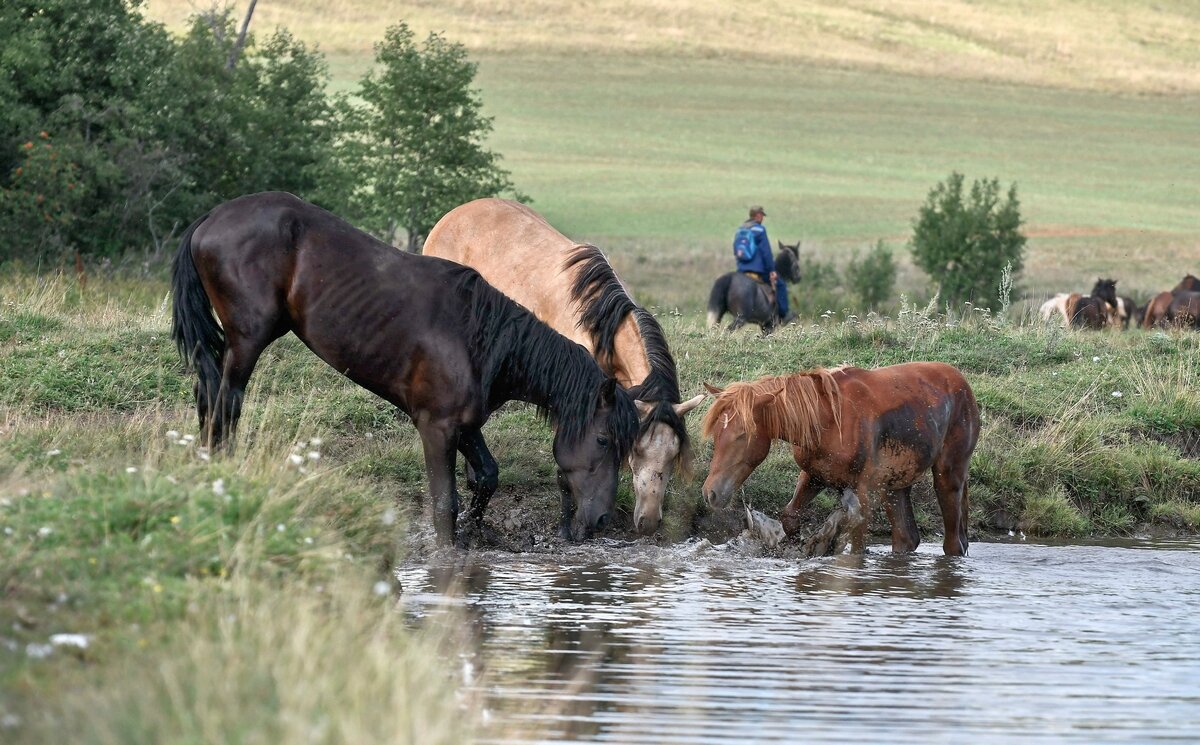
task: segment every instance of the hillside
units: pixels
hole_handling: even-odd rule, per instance
[[[469,0],[436,2],[278,0],[259,3],[254,24],[259,31],[283,24],[303,39],[319,42],[330,55],[366,55],[382,27],[403,19],[420,32],[443,31],[477,53],[557,54],[584,57],[592,55],[644,55],[693,58],[719,57],[891,71],[928,76],[1089,89],[1147,92],[1200,92],[1200,4],[1143,0],[1093,2],[1004,0],[997,2],[890,0],[798,0],[734,4],[708,0],[657,1],[597,0],[587,3],[541,1],[488,3]],[[177,28],[197,5],[190,0],[148,0],[147,15]]]

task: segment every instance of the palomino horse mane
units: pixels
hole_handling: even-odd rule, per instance
[[[631,314],[640,334],[650,373],[643,381],[630,389],[630,394],[641,401],[655,402],[654,410],[641,422],[640,435],[657,421],[666,425],[676,434],[681,448],[675,459],[675,467],[686,476],[692,462],[689,438],[685,423],[672,405],[681,402],[677,369],[661,326],[652,314],[634,302],[599,248],[581,243],[564,261],[564,270],[578,266],[579,270],[570,290],[571,298],[582,306],[580,324],[592,338],[597,357],[602,367],[612,370],[617,331]]]
[[[539,413],[556,424],[565,440],[574,443],[582,437],[599,401],[598,395],[604,379],[591,358],[580,346],[565,339],[521,306],[491,286],[473,269],[464,266],[453,292],[457,296],[463,298],[469,345],[482,373],[481,380],[486,390],[499,377],[506,375],[513,381],[520,381],[532,391],[546,391],[553,402],[548,409],[539,408]],[[636,415],[608,417],[610,439],[620,458],[624,459],[632,448],[637,436],[638,428]],[[629,396],[624,390],[615,390],[619,408],[634,411],[631,400],[622,406],[621,401]]]
[[[786,376],[767,376],[754,381],[733,383],[720,393],[703,420],[703,437],[714,436],[717,427],[728,423],[729,419],[740,419],[749,434],[753,436],[755,423],[763,426],[766,436],[772,439],[783,439],[803,449],[811,449],[819,443],[821,431],[820,411],[821,403],[827,400],[833,413],[835,427],[841,427],[841,391],[834,378],[834,374],[843,368],[819,368]],[[761,409],[759,418],[755,417],[754,404],[755,398],[762,395],[771,395],[776,400]]]

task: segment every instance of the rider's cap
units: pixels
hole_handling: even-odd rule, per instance
[[[750,206],[749,213],[752,216],[756,214],[760,214],[766,217],[766,213],[761,205]]]

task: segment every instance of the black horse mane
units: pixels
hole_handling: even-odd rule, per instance
[[[615,274],[603,253],[595,246],[581,245],[564,261],[564,269],[580,266],[570,292],[572,299],[584,306],[579,324],[590,334],[602,367],[612,370],[616,336],[622,323],[632,314],[642,339],[650,369],[649,376],[628,391],[633,398],[655,404],[653,410],[641,423],[638,435],[642,434],[655,422],[665,423],[676,435],[681,445],[677,466],[684,470],[691,461],[689,439],[685,424],[672,405],[681,402],[677,369],[661,326],[652,314],[635,303]]]
[[[560,434],[569,444],[579,442],[600,401],[607,378],[584,348],[560,335],[524,308],[488,284],[477,272],[464,267],[455,289],[455,295],[466,299],[464,310],[469,348],[481,371],[481,382],[486,390],[502,378],[515,387],[512,392],[544,398],[546,403],[538,406],[539,413],[557,426]],[[620,459],[624,459],[634,444],[638,431],[637,412],[629,393],[613,383],[614,405],[607,422],[609,438]]]

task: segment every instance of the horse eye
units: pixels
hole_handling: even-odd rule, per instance
[[[597,439],[597,443],[602,447],[607,448],[609,444],[609,439],[603,436],[599,436]]]

